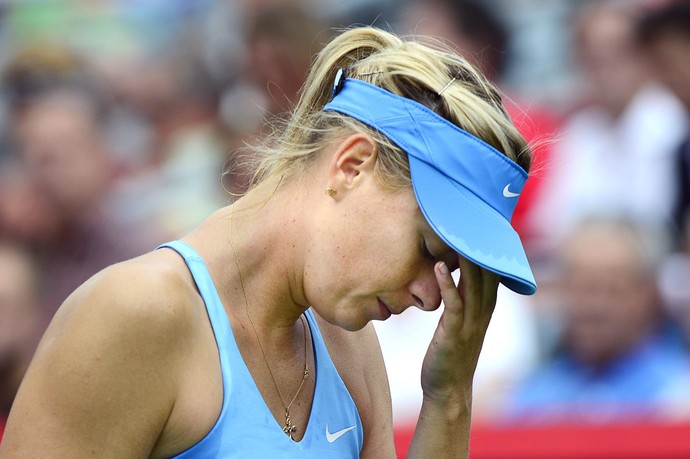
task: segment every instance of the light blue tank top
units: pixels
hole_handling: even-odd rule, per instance
[[[205,303],[219,351],[224,392],[222,410],[215,424],[205,437],[195,445],[175,457],[188,459],[235,458],[271,459],[286,458],[358,458],[363,444],[363,432],[361,420],[354,402],[331,359],[311,309],[307,310],[305,314],[311,332],[316,371],[316,379],[312,409],[304,437],[298,442],[291,440],[282,430],[265,403],[239,351],[223,305],[203,260],[192,247],[180,241],[174,241],[159,246],[174,249],[184,258]]]

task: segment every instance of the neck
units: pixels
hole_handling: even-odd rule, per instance
[[[309,306],[303,287],[303,255],[305,251],[306,233],[303,210],[307,208],[308,202],[297,183],[279,184],[275,181],[268,181],[251,191],[232,205],[217,212],[203,225],[185,240],[197,248],[209,267],[221,297],[230,315],[244,322],[249,314],[259,333],[263,336],[270,330],[272,336],[281,336],[279,330],[285,330],[286,337],[294,335],[294,324]]]

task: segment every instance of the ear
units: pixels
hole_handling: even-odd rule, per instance
[[[355,186],[363,179],[368,176],[374,177],[377,155],[377,145],[375,141],[371,136],[361,133],[357,133],[348,137],[338,144],[336,146],[329,164],[329,174],[328,187],[333,188],[340,193],[344,193],[349,189]]]

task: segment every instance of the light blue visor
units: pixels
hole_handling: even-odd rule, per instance
[[[413,189],[421,211],[432,228],[446,244],[474,263],[501,276],[501,283],[515,292],[527,295],[533,294],[537,287],[520,239],[509,222],[528,175],[521,167],[491,146],[445,119],[421,104],[360,80],[348,78],[343,81],[337,81],[333,99],[323,108],[353,117],[384,135],[408,154]]]

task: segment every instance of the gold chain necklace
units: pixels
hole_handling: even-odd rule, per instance
[[[305,361],[303,375],[302,379],[298,388],[290,403],[286,404],[277,384],[268,361],[257,330],[249,312],[248,305],[248,300],[237,254],[230,237],[229,241],[235,260],[240,280],[241,287],[245,303],[245,312],[249,320],[257,340],[262,356],[270,375],[277,393],[285,409],[285,422],[282,430],[289,438],[294,440],[293,435],[297,430],[298,427],[292,423],[289,410],[291,406],[296,399],[309,375],[307,352],[307,335],[304,315],[300,315],[304,336],[304,359]]]

